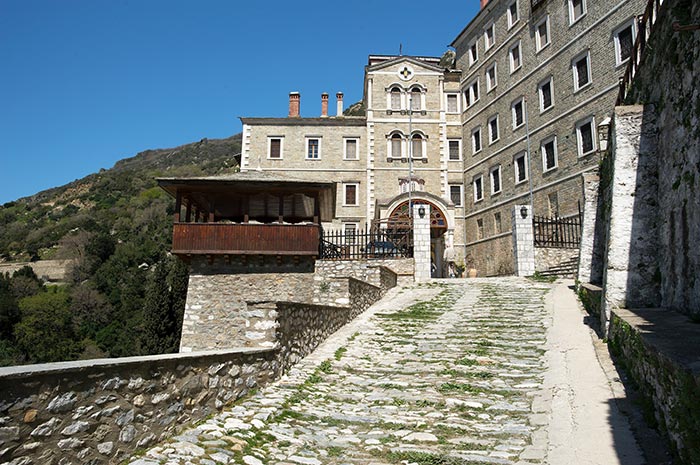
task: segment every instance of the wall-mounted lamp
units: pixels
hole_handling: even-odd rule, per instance
[[[607,151],[608,146],[609,132],[611,123],[611,119],[608,117],[599,123],[597,130],[598,134],[599,146],[600,151],[603,152]]]
[[[421,205],[418,209],[418,213],[420,218],[424,218],[426,213],[425,207]]]
[[[521,206],[520,212],[521,216],[523,219],[527,218],[528,214],[528,210],[526,206]]]

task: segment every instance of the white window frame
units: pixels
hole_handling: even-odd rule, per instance
[[[320,160],[322,159],[322,136],[305,136],[305,159],[313,161]],[[318,140],[318,146],[317,157],[313,158],[309,156],[309,144],[311,140]]]
[[[485,52],[489,50],[494,46],[496,42],[495,31],[495,24],[496,23],[492,22],[484,28],[484,50]],[[491,30],[492,34],[492,39],[491,43],[489,43],[488,38],[488,31]]]
[[[427,158],[427,137],[424,133],[420,132],[414,132],[410,137],[408,143],[413,145],[414,136],[419,136],[421,141],[421,156],[417,157],[413,152],[411,147],[410,155],[414,160],[416,159],[421,160]],[[407,149],[407,157],[409,154],[408,147]]]
[[[501,193],[503,188],[502,179],[502,172],[501,165],[497,165],[492,167],[489,171],[489,176],[491,191],[491,196]],[[497,172],[498,186],[498,190],[495,190],[495,180],[494,173]]]
[[[553,108],[555,104],[554,97],[553,75],[539,82],[538,85],[539,108],[541,114]],[[551,103],[549,107],[544,108],[544,100],[543,87],[549,82],[550,92],[550,99]]]
[[[470,67],[477,63],[479,58],[478,47],[478,40],[474,39],[468,46],[468,59],[469,65]]]
[[[267,160],[284,160],[284,136],[268,136],[267,141]],[[273,139],[280,139],[280,157],[271,157],[271,145]]]
[[[497,114],[489,118],[487,125],[489,145],[492,145],[500,140],[500,128],[499,115]],[[492,134],[491,123],[495,120],[496,122],[496,138],[492,138]]]
[[[581,0],[583,8],[583,12],[579,17],[575,18],[574,15],[574,11],[573,0],[568,0],[569,20],[569,25],[572,26],[584,17],[586,16],[587,12],[587,7],[586,0]]]
[[[360,137],[343,137],[343,159],[349,161],[356,161],[360,159],[359,151],[360,145]],[[355,157],[353,158],[348,157],[347,148],[347,142],[352,140],[356,141],[355,142]]]
[[[510,74],[514,73],[522,68],[522,53],[521,40],[519,39],[509,48],[508,55]],[[518,65],[516,68],[513,57],[513,52],[517,47],[518,53]]]
[[[454,203],[455,207],[463,207],[464,205],[463,188],[463,184],[449,184],[448,187],[449,200],[453,203],[452,192],[452,188],[455,187],[459,189],[459,203]]]
[[[597,140],[595,120],[595,116],[591,116],[576,123],[577,152],[579,157],[583,157],[591,154],[597,152]],[[590,151],[583,153],[583,143],[581,131],[581,128],[589,123],[591,127],[591,132],[592,148]]]
[[[471,132],[472,154],[475,155],[482,151],[483,149],[483,139],[481,130],[481,126],[476,126],[478,127],[473,128]],[[480,149],[476,150],[476,145],[475,140],[476,142],[475,134],[478,133],[479,148]]]
[[[345,207],[356,207],[360,205],[360,182],[342,182],[342,205]],[[346,203],[347,197],[347,187],[355,185],[355,190],[356,204],[350,204]]]
[[[357,240],[357,236],[359,232],[359,223],[355,222],[342,222],[343,242],[345,244],[355,244]],[[348,226],[353,226],[355,234],[352,235],[348,234]],[[353,236],[354,240],[350,241],[349,242],[348,238]]]
[[[450,161],[461,161],[462,159],[462,139],[454,138],[451,138],[447,139],[447,160]],[[458,146],[458,158],[456,159],[450,158],[450,142],[457,142]]]
[[[421,111],[425,109],[425,91],[418,85],[414,85],[406,92],[406,100],[407,98],[406,107],[407,109],[413,111]],[[419,94],[418,104],[417,105],[413,103],[414,101],[413,97],[415,93]],[[413,108],[414,105],[418,108]]]
[[[478,77],[469,83],[463,93],[464,99],[465,108],[469,108],[479,101],[480,97],[479,81]]]
[[[515,185],[518,185],[528,181],[529,177],[528,166],[528,153],[524,151],[517,154],[513,157],[514,171],[514,177]],[[519,158],[523,158],[523,164],[524,178],[519,180],[520,174],[520,170],[517,161]]]
[[[517,130],[524,125],[526,116],[525,113],[525,109],[524,98],[520,97],[512,102],[511,106],[512,122],[512,126],[513,130]],[[516,105],[519,103],[521,107],[522,116],[522,120],[520,124],[517,124],[516,113]]]
[[[621,57],[621,50],[619,38],[619,33],[628,28],[631,28],[632,40],[632,44],[634,45],[636,38],[637,33],[636,29],[636,25],[634,19],[630,19],[616,28],[613,32],[614,41],[615,47],[615,51],[616,67],[618,67],[627,63],[628,63],[630,57],[623,60]],[[630,53],[634,53],[633,49]]]
[[[402,133],[398,132],[393,132],[388,135],[387,140],[387,158],[396,160],[401,159],[406,157],[407,155],[405,144],[405,137]],[[398,135],[400,138],[400,142],[401,152],[399,156],[395,156],[393,152],[392,139],[394,135]]]
[[[472,181],[473,187],[474,202],[475,204],[483,200],[484,196],[483,174],[480,174],[475,176],[474,177]],[[481,189],[481,194],[482,195],[478,196],[477,186],[477,182],[480,183]]]
[[[404,109],[404,99],[405,89],[397,84],[393,84],[387,88],[387,109],[393,111],[400,111]],[[394,89],[398,89],[399,101],[399,108],[394,108],[392,104],[392,92]]]
[[[498,83],[497,72],[498,74],[497,62],[492,62],[491,66],[487,67],[485,71],[485,75],[486,87],[487,93],[493,90],[497,87]],[[493,80],[490,80],[489,73],[493,69]]]
[[[513,0],[508,6],[507,9],[508,27],[509,31],[519,20],[519,12],[517,0]],[[512,7],[515,6],[515,16],[513,16],[512,11]]]
[[[552,171],[558,168],[558,148],[557,139],[556,135],[554,135],[542,140],[540,144],[540,149],[542,160],[542,172],[544,173]],[[545,146],[551,142],[553,143],[554,157],[554,166],[547,168],[547,162],[546,151]]]
[[[550,26],[549,15],[545,15],[535,26],[535,36],[536,50],[538,54],[541,51],[551,44],[551,31]],[[540,26],[544,24],[545,25],[546,35],[546,42],[542,43],[542,37],[540,34]]]
[[[573,76],[574,92],[575,93],[588,87],[592,84],[592,75],[590,55],[590,50],[586,50],[586,51],[579,54],[572,59],[571,64],[572,72]],[[588,82],[583,85],[580,85],[579,80],[577,68],[577,63],[585,58],[586,60],[588,78]]]
[[[459,93],[451,92],[445,94],[445,110],[447,114],[459,114],[461,113]],[[450,111],[449,108],[449,97],[452,96],[455,98],[456,106],[456,111]]]

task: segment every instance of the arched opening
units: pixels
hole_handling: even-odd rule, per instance
[[[390,91],[390,97],[391,109],[394,110],[401,110],[401,96],[402,92],[400,88],[398,87],[392,87]]]

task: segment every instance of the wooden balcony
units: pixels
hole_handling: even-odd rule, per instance
[[[221,223],[174,223],[172,253],[179,255],[199,254],[220,255],[292,255],[315,256],[319,255],[320,226],[316,224],[259,224],[241,223],[237,224]]]

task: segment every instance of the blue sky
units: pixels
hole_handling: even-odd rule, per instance
[[[314,1],[287,1],[249,2],[202,0],[0,0],[0,204],[81,178],[146,149],[172,147],[204,138],[222,138],[240,132],[239,116],[286,116],[289,91],[301,91],[301,116],[318,116],[322,91],[331,94],[330,114],[334,112],[334,92],[344,91],[346,106],[362,98],[363,69],[369,54],[396,54],[401,43],[405,55],[440,55],[479,9],[479,0],[448,0],[436,4],[414,1],[395,2],[363,0],[350,2]]]

